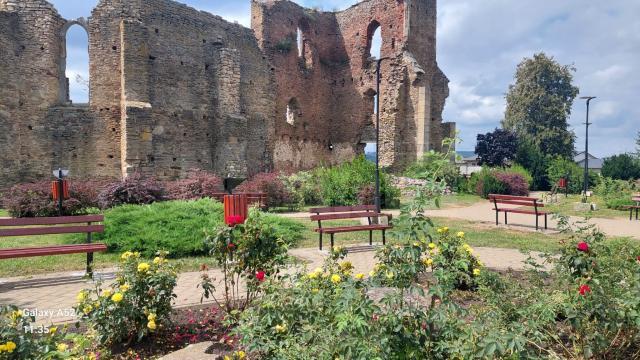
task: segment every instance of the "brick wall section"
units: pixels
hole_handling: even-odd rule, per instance
[[[442,122],[441,114],[448,91],[447,80],[435,61],[436,0],[365,0],[342,12],[317,12],[288,1],[252,1],[252,30],[225,21],[221,18],[169,0],[101,0],[88,19],[90,71],[90,104],[82,106],[67,105],[64,73],[64,31],[72,22],[62,19],[51,5],[43,0],[0,0],[0,39],[2,67],[0,71],[0,147],[0,188],[19,181],[48,178],[52,167],[69,167],[73,175],[117,177],[139,171],[163,179],[183,177],[189,169],[198,168],[213,171],[224,177],[244,177],[263,170],[296,170],[348,160],[363,150],[365,142],[373,141],[375,78],[375,62],[368,57],[370,37],[378,24],[383,36],[382,56],[389,57],[382,65],[381,112],[381,158],[384,165],[399,168],[429,149],[438,149],[443,136],[450,135],[456,126]],[[296,40],[297,29],[301,29],[303,44],[300,50]]]

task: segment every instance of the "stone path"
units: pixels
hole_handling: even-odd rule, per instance
[[[72,308],[75,304],[77,293],[82,289],[95,287],[95,281],[83,279],[81,273],[59,273],[28,277],[0,278],[0,304],[12,304],[21,308],[40,312],[36,319],[37,324],[46,324],[73,321]],[[475,252],[488,268],[503,270],[510,268],[518,270],[523,268],[522,262],[526,257],[518,251],[513,249],[475,248]],[[201,272],[186,272],[179,274],[175,291],[178,296],[174,303],[175,307],[186,307],[200,304],[202,292],[197,286],[200,281]],[[293,249],[290,253],[304,262],[310,270],[321,266],[327,253],[319,251],[315,248]],[[367,274],[371,271],[375,263],[374,250],[349,254],[347,259],[353,263],[356,273],[361,272]],[[106,285],[114,280],[114,269],[96,272],[96,279],[102,279]],[[214,269],[209,271],[209,275],[213,278],[221,279],[221,272]],[[223,291],[218,291],[216,295],[221,296]]]

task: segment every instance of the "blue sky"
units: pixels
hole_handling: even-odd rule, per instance
[[[575,82],[583,95],[599,96],[592,103],[591,119],[594,124],[590,129],[590,151],[600,157],[634,150],[634,138],[640,127],[640,106],[636,105],[636,92],[640,90],[640,74],[637,70],[640,49],[640,0],[597,1],[571,0],[440,0],[438,18],[438,62],[450,80],[451,95],[445,107],[444,120],[457,122],[463,141],[459,149],[474,149],[476,134],[498,127],[505,108],[504,94],[512,82],[516,65],[525,57],[530,57],[534,52],[544,51],[564,64],[572,64],[576,67]],[[75,25],[68,34],[68,73],[72,87],[72,97],[78,102],[86,101],[86,94],[75,81],[76,73],[87,79],[86,34]],[[188,5],[249,26],[250,18],[250,1],[182,0]],[[97,0],[51,0],[64,18],[88,17]],[[585,105],[578,99],[574,104],[570,124],[578,136],[577,149],[583,149]],[[297,0],[301,5],[328,10],[341,10],[355,4],[355,0]]]

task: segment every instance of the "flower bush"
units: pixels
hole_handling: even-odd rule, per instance
[[[99,283],[95,290],[83,290],[77,296],[76,313],[81,315],[81,321],[86,322],[91,331],[95,333],[96,340],[101,344],[110,345],[121,343],[130,344],[136,342],[168,325],[171,311],[171,302],[176,295],[172,292],[176,284],[177,275],[172,266],[168,264],[164,253],[161,253],[151,261],[142,260],[139,253],[126,252],[121,255],[120,269],[117,274],[115,283],[103,288]]]
[[[25,315],[17,307],[8,305],[0,306],[0,359],[50,359],[65,358],[72,354],[66,342],[66,328],[53,326],[43,327],[35,325],[35,317]]]
[[[203,289],[203,298],[213,298],[219,306],[229,313],[235,310],[243,310],[252,302],[261,291],[262,283],[278,274],[280,269],[285,263],[288,257],[287,253],[288,245],[286,241],[278,235],[278,231],[266,219],[266,215],[255,209],[251,209],[249,216],[243,224],[240,220],[231,224],[218,227],[205,237],[205,245],[216,264],[220,266],[223,273],[224,293],[223,298],[215,297],[216,285],[205,271],[202,275],[202,281],[200,285]],[[244,283],[245,290],[240,288],[240,283]]]

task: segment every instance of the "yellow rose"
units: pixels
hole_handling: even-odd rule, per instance
[[[414,242],[413,245],[415,247],[420,247],[420,243],[418,242]]]
[[[364,279],[364,275],[365,276],[363,273],[359,273],[355,275],[355,279],[360,280]]]
[[[372,271],[369,272],[369,276],[372,277],[374,277],[376,274],[376,272],[372,270]]]
[[[157,265],[162,263],[162,259],[159,257],[155,257],[153,261],[153,263]]]
[[[102,291],[101,296],[107,298],[105,297],[110,297],[112,294],[112,290],[108,289]]]
[[[459,238],[464,238],[465,234],[465,233],[461,231],[459,232],[455,235]]]
[[[465,251],[470,254],[474,251],[473,250],[468,244],[463,244],[463,246],[462,246]]]
[[[226,355],[225,355],[223,359],[224,360],[232,360],[232,358],[230,356]]]
[[[55,334],[57,331],[57,327],[51,327],[49,328],[49,332],[51,335],[55,335]]]
[[[241,351],[238,351],[234,354],[236,355],[238,359],[245,359],[246,355],[245,352],[240,350]]]
[[[86,316],[87,315],[93,310],[93,307],[90,305],[88,305],[83,308],[83,311]]]
[[[12,341],[8,341],[5,345],[6,349],[7,352],[12,353],[15,349],[17,344]]]
[[[443,234],[444,230],[443,228],[439,228],[438,227],[437,232],[441,234],[442,232]]]
[[[151,266],[147,263],[140,263],[137,268],[138,272],[143,272],[143,273],[148,271],[150,267]]]
[[[286,324],[281,324],[283,325],[276,325],[275,328],[274,328],[277,333],[281,333],[285,332],[287,328]]]
[[[120,285],[120,290],[123,292],[125,292],[129,290],[130,289],[130,285],[129,284],[125,284],[121,286]]]
[[[65,352],[68,348],[68,345],[64,343],[59,343],[57,346],[57,351],[61,352]]]
[[[480,269],[476,268],[474,269],[473,270],[473,275],[475,276],[479,276],[481,272]]]
[[[433,259],[429,258],[424,258],[422,261],[425,266],[427,266],[427,267],[432,265],[433,263]]]
[[[308,277],[311,279],[316,279],[319,275],[320,273],[315,271],[310,273],[309,272]]]
[[[449,230],[449,228],[445,226],[446,227],[441,228],[443,229],[443,232],[448,232]]]
[[[431,243],[428,244],[428,246],[430,249],[434,249],[436,248],[436,244],[431,242]]]
[[[156,325],[155,321],[149,321],[147,325],[147,328],[153,331],[154,330],[156,329]]]
[[[342,271],[348,271],[352,269],[353,267],[352,263],[349,261],[344,261],[339,265]]]
[[[0,355],[3,351],[7,351],[7,348],[5,344],[0,344]]]
[[[478,260],[477,263],[479,267],[483,267],[484,266],[483,262],[482,262]]]
[[[121,256],[121,260],[126,260],[132,256],[133,254],[132,252],[128,251],[124,252]]]
[[[79,292],[76,298],[79,304],[80,303],[87,299],[87,293],[86,295],[85,291],[80,291],[82,292]]]
[[[111,298],[112,301],[116,303],[117,303],[123,300],[123,294],[121,293],[115,293]]]
[[[395,275],[394,274],[392,271],[388,271],[387,273],[386,271],[386,275],[387,279],[393,279]]]
[[[151,313],[147,316],[147,320],[151,322],[155,322],[155,321],[157,317],[155,313]]]
[[[342,279],[341,278],[338,274],[335,274],[331,276],[331,283],[332,281],[335,285],[336,284],[340,283]]]
[[[317,288],[315,288],[310,291],[314,294],[317,294],[319,291],[319,289]]]

